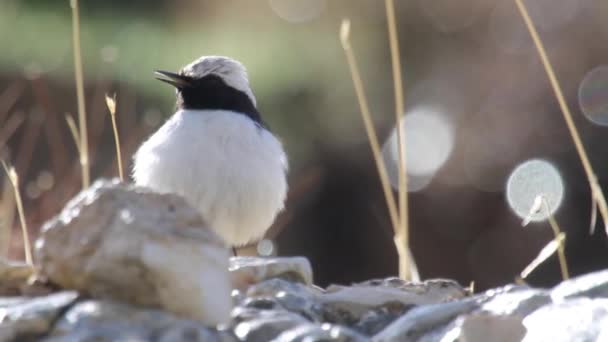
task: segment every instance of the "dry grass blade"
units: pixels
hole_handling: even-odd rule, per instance
[[[525,280],[532,272],[548,259],[558,250],[560,245],[564,243],[566,237],[564,233],[560,233],[556,238],[552,240],[544,247],[541,250],[535,259],[521,272],[520,277]]]
[[[0,255],[4,256],[8,258],[10,247],[10,243],[12,239],[12,229],[14,224],[15,204],[15,199],[13,187],[10,183],[9,177],[5,177],[2,192],[2,196],[0,204]]]
[[[559,104],[565,121],[586,174],[594,201],[596,202],[604,223],[604,227],[608,235],[608,206],[604,195],[599,185],[578,131],[576,127],[571,113],[563,95],[562,91],[543,44],[525,5],[522,0],[515,0],[515,1],[527,27],[536,47],[554,92]]]
[[[14,189],[15,200],[17,207],[22,230],[23,235],[25,258],[26,256],[26,262],[31,266],[33,266],[33,262],[31,246],[24,211],[23,206],[19,189],[18,185],[19,183],[18,175],[13,167],[9,167],[3,159],[2,164],[7,175]]]
[[[597,221],[597,211],[598,213],[597,207],[598,207],[597,203],[594,198],[593,191],[591,194],[591,206],[590,225],[589,234],[592,235],[594,234]]]
[[[71,0],[70,5],[72,9],[72,24],[74,59],[76,87],[79,119],[80,147],[79,145],[80,162],[82,170],[82,183],[83,189],[88,187],[90,183],[90,174],[88,152],[88,142],[86,118],[85,105],[82,59],[80,41],[80,22],[78,6],[78,0]]]
[[[406,169],[406,157],[404,141],[404,131],[402,123],[404,111],[403,87],[402,74],[400,59],[400,53],[397,34],[396,19],[393,0],[386,0],[385,3],[387,18],[387,22],[392,65],[395,96],[395,116],[398,146],[398,159],[399,211],[400,225],[395,234],[400,237],[401,242],[407,247],[409,246],[408,209],[408,195]],[[400,271],[400,273],[409,275],[405,279],[412,279],[409,268],[410,265],[401,265],[408,268]]]
[[[116,150],[116,155],[120,180],[124,182],[124,176],[122,163],[121,150],[119,135],[116,122],[116,115],[115,117],[116,109],[116,93],[111,97],[106,94],[105,98],[106,100],[106,104],[110,113],[115,140]]]
[[[542,195],[537,195],[535,198],[533,203],[529,211],[527,216],[524,219],[521,224],[523,228],[524,227],[527,226],[531,221],[534,215],[538,213],[542,209],[543,197]]]
[[[72,116],[68,113],[66,113],[65,118],[73,138],[77,149],[80,155],[80,141],[78,129],[74,120]]]
[[[362,117],[375,162],[378,170],[383,191],[387,204],[392,225],[396,233],[398,232],[399,220],[394,196],[391,189],[385,163],[382,156],[379,142],[369,109],[362,80],[361,79],[356,60],[349,41],[350,29],[350,22],[347,20],[343,20],[340,31],[340,38],[347,60],[361,112]],[[409,277],[409,274],[402,274],[401,271],[411,265],[409,248],[403,242],[403,236],[395,235],[395,242],[400,261],[400,277],[404,278]],[[402,265],[408,265],[403,268]]]
[[[569,278],[569,273],[567,264],[567,260],[565,254],[565,235],[563,240],[559,240],[562,233],[563,234],[555,218],[550,211],[548,204],[543,196],[542,200],[544,208],[548,217],[549,222],[554,234],[555,240],[558,246],[557,250],[559,263],[562,276],[562,279],[565,280]]]

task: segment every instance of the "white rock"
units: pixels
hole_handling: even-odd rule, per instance
[[[331,285],[319,300],[326,305],[348,311],[356,315],[359,315],[366,311],[390,302],[398,302],[407,305],[420,305],[440,303],[465,297],[465,293],[464,289],[454,281],[439,279],[435,279],[417,283],[404,281],[396,278],[390,278],[386,279],[370,281],[350,286],[345,286]]]
[[[477,313],[466,316],[462,321],[461,326],[460,338],[459,341],[466,342],[484,342],[488,341],[499,342],[520,342],[526,333],[526,329],[522,323],[522,317],[517,315],[511,316],[507,316],[495,315],[487,313]]]
[[[157,194],[145,189],[107,181],[98,181],[69,202],[60,215],[45,224],[42,234],[36,244],[35,256],[43,274],[62,287],[78,290],[99,298],[110,298],[144,306],[159,307],[182,316],[202,321],[206,324],[214,325],[228,322],[232,305],[230,294],[231,286],[228,270],[229,251],[219,237],[209,229],[196,210],[192,208],[181,198],[174,195]]]
[[[312,268],[308,260],[304,257],[279,257],[271,258],[249,257],[232,257],[230,260],[230,271],[234,288],[244,290],[251,284],[255,284],[267,279],[277,277],[284,277],[293,279],[311,286],[313,279]]]

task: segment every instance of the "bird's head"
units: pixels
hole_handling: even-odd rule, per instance
[[[195,103],[199,101],[222,102],[228,101],[236,95],[231,94],[235,92],[237,97],[240,93],[245,95],[254,107],[256,106],[256,100],[249,85],[247,72],[244,66],[239,62],[228,57],[218,56],[203,56],[182,68],[179,73],[175,73],[159,70],[155,72],[157,79],[170,84],[177,88],[178,96],[178,104],[180,100],[187,105],[189,101]]]

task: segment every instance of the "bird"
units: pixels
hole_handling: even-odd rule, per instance
[[[133,156],[132,178],[135,184],[162,193],[174,193],[182,196],[198,211],[211,228],[233,249],[260,240],[283,208],[288,189],[287,179],[288,165],[287,155],[280,140],[263,120],[257,108],[256,99],[250,86],[247,71],[243,64],[232,58],[223,56],[203,56],[184,67],[177,73],[160,70],[155,71],[156,79],[172,85],[176,92],[176,111],[160,128],[144,141]]]

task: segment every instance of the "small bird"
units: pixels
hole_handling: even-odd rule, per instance
[[[288,166],[286,154],[281,143],[264,122],[256,106],[256,99],[250,87],[245,67],[239,62],[228,57],[216,56],[203,56],[185,67],[178,73],[159,70],[155,73],[158,80],[168,83],[176,88],[177,110],[162,126],[143,143],[134,156],[133,178],[136,184],[161,192],[175,193],[182,196],[199,211],[210,226],[230,246],[241,246],[261,238],[283,208],[288,186],[286,177]]]

